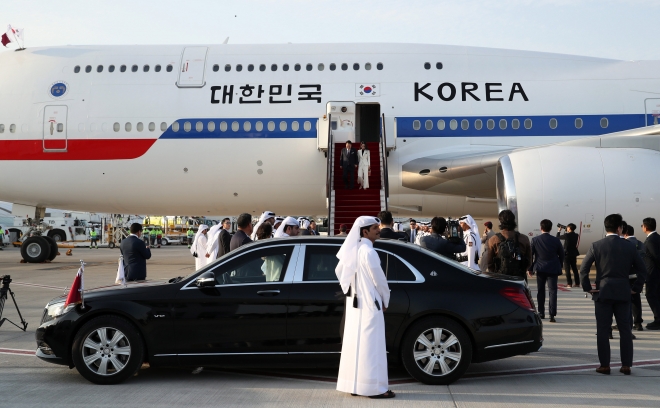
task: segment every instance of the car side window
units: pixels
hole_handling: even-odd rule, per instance
[[[388,280],[405,281],[415,281],[416,278],[412,271],[397,257],[393,255],[389,254],[388,257]]]
[[[277,282],[281,282],[284,278],[284,275],[292,252],[293,246],[277,246],[248,252],[239,256],[225,264],[219,266],[214,269],[215,278],[218,285]]]
[[[339,261],[336,256],[340,246],[307,245],[305,255],[305,263],[303,275],[303,281],[338,281],[335,271],[337,265]]]

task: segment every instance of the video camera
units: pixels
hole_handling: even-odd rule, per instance
[[[26,331],[27,323],[23,318],[18,307],[14,294],[9,288],[9,284],[10,284],[12,280],[10,275],[4,275],[0,277],[0,327],[6,321],[7,321],[23,331]],[[6,318],[2,318],[2,315],[4,308],[5,303],[8,297],[8,292],[11,296],[17,311],[23,327],[18,326],[17,324]]]
[[[445,238],[450,239],[455,238],[453,239],[458,239],[463,240],[463,230],[460,225],[458,219],[454,219],[448,218],[447,221],[447,227],[445,233]]]
[[[563,229],[567,229],[567,226],[563,225],[558,223],[557,226],[558,228]]]

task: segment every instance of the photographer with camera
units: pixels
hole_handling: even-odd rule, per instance
[[[493,237],[488,242],[488,271],[507,275],[516,276],[523,279],[528,279],[526,273],[531,265],[532,257],[530,241],[527,236],[515,231],[516,226],[515,215],[511,210],[503,210],[498,214],[500,232]]]
[[[579,287],[580,282],[579,279],[579,274],[576,262],[579,254],[578,247],[579,235],[575,233],[576,225],[572,223],[565,225],[557,224],[558,230],[556,237],[564,241],[564,248],[565,254],[564,263],[564,267],[566,275],[567,283],[566,287],[569,288],[573,287],[571,269],[575,278],[575,286]],[[566,234],[561,234],[561,230],[566,230]]]
[[[480,270],[479,263],[479,256],[481,245],[478,235],[479,234],[478,227],[474,220],[469,214],[460,218],[459,219],[459,224],[463,230],[464,240],[466,247],[466,251],[457,255],[457,261],[458,261],[472,269]]]
[[[450,258],[455,259],[455,254],[465,252],[466,248],[465,242],[461,238],[458,233],[458,228],[454,226],[447,231],[447,220],[441,217],[434,217],[431,222],[431,234],[422,238],[420,242],[420,246],[431,250]],[[447,238],[442,234],[448,234]],[[453,223],[458,224],[455,220]]]

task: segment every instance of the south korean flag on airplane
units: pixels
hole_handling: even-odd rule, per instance
[[[356,97],[376,97],[380,95],[380,84],[356,84]]]

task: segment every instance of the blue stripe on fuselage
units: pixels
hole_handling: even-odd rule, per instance
[[[225,118],[221,119],[203,118],[180,119],[175,122],[178,126],[178,131],[174,131],[173,127],[177,127],[174,123],[161,135],[159,139],[217,139],[256,138],[317,138],[316,125],[318,118]],[[197,131],[198,123],[202,124],[202,131]],[[306,121],[309,125],[309,130],[305,130]],[[297,123],[298,129],[294,131],[295,122]],[[269,130],[269,123],[272,123],[272,130]],[[209,124],[212,124],[213,130],[209,130]],[[259,123],[263,128],[258,131]],[[238,127],[234,131],[234,122]],[[224,122],[226,130],[222,130]],[[185,130],[188,125],[190,130]]]

